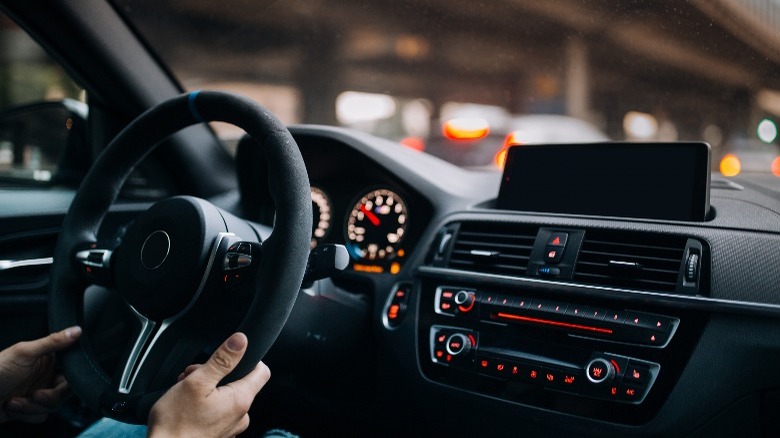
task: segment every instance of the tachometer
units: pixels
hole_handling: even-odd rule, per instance
[[[331,224],[331,213],[332,209],[330,200],[328,196],[322,189],[312,186],[311,189],[311,194],[313,210],[313,219],[311,245],[312,249],[322,242],[329,233]]]
[[[405,233],[408,220],[406,204],[400,196],[392,191],[385,189],[376,189],[362,196],[353,207],[348,217],[346,227],[347,247],[352,257],[358,260],[381,260],[394,258]]]

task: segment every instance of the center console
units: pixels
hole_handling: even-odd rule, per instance
[[[658,294],[637,289],[665,288],[668,295],[694,296],[705,291],[701,271],[706,268],[706,246],[699,241],[681,236],[610,233],[613,247],[620,246],[624,251],[606,248],[607,237],[603,230],[596,230],[466,221],[448,224],[434,244],[426,267],[420,268],[418,329],[418,360],[422,374],[433,382],[500,400],[619,423],[638,424],[651,420],[672,389],[706,323],[706,315],[653,298]],[[605,253],[603,278],[589,276],[587,251]],[[662,268],[651,259],[666,259],[668,285],[656,272]],[[518,271],[502,271],[504,265],[524,267]]]

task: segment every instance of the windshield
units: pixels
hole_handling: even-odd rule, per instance
[[[727,1],[723,0],[671,1],[554,0],[473,2],[460,0],[336,1],[309,0],[216,2],[201,0],[115,0],[115,4],[174,73],[185,89],[217,88],[237,91],[260,101],[287,123],[317,123],[357,128],[439,156],[461,166],[500,166],[505,144],[589,142],[607,140],[658,141],[692,140],[709,142],[713,152],[713,168],[729,177],[744,172],[780,173],[776,120],[780,115],[780,4],[777,0]],[[241,134],[218,127],[222,136],[230,138]]]

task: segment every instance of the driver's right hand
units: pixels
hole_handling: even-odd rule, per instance
[[[235,333],[226,340],[214,353],[206,363],[200,366],[191,366],[187,368],[176,385],[171,388],[156,402],[151,411],[149,419],[149,437],[159,436],[168,437],[176,436],[199,437],[231,437],[246,430],[249,425],[249,409],[256,395],[270,378],[270,370],[263,362],[259,362],[255,369],[243,378],[225,385],[218,386],[219,382],[233,370],[245,353],[248,341],[244,333]]]

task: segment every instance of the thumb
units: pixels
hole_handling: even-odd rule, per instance
[[[16,348],[20,355],[32,358],[42,356],[53,352],[62,350],[70,346],[78,339],[82,332],[81,326],[73,326],[57,332],[52,333],[45,337],[36,340],[18,343]]]
[[[247,336],[239,332],[233,334],[224,342],[220,346],[203,366],[192,372],[192,376],[197,378],[215,388],[219,382],[235,368],[243,356],[248,343]]]

